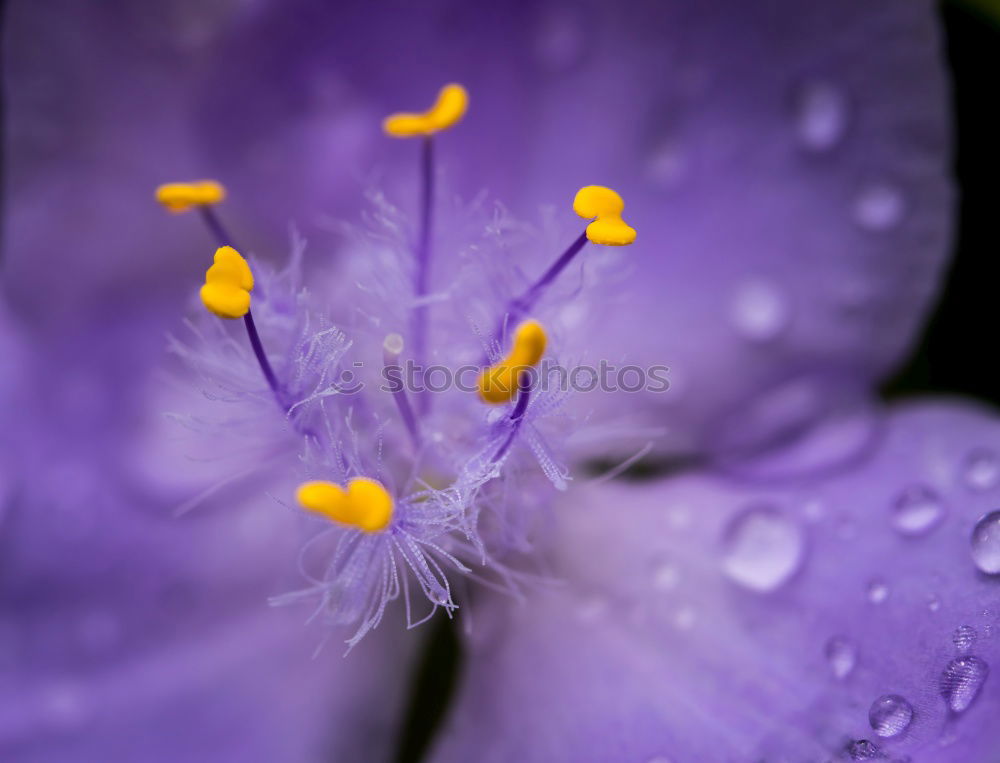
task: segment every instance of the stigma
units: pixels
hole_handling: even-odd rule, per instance
[[[207,270],[204,284],[200,290],[200,296],[205,307],[214,314],[224,319],[237,319],[245,316],[250,311],[251,294],[254,284],[253,274],[246,260],[231,246],[222,246],[217,249],[214,256],[214,264]]]
[[[512,350],[501,361],[482,372],[478,385],[480,398],[485,402],[491,404],[502,404],[510,402],[518,391],[521,374],[540,363],[547,344],[546,332],[540,323],[530,319],[520,324],[515,332]]]
[[[593,243],[601,245],[619,246],[628,245],[636,240],[636,230],[622,220],[624,202],[621,196],[613,190],[604,186],[590,185],[580,189],[574,198],[573,209],[582,218],[595,220],[586,227],[586,236]]]
[[[215,180],[204,180],[186,183],[178,182],[160,185],[155,192],[156,200],[168,210],[177,213],[184,212],[196,207],[203,207],[215,205],[224,200],[226,193],[224,186]]]
[[[389,136],[402,138],[422,136],[426,137],[453,126],[461,120],[468,108],[468,93],[461,84],[448,84],[441,89],[435,102],[428,110],[421,113],[403,112],[392,114],[383,121],[383,129]]]
[[[394,505],[392,498],[386,489],[377,481],[363,477],[355,477],[348,482],[346,489],[334,483],[326,481],[312,481],[301,484],[296,493],[297,502],[306,509],[333,521],[353,527],[367,533],[377,533],[386,529],[392,521]]]

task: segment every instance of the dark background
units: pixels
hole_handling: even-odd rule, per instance
[[[980,8],[955,0],[941,4],[947,42],[947,53],[952,72],[955,149],[954,169],[959,195],[953,259],[938,302],[909,361],[883,388],[884,396],[890,400],[917,394],[941,394],[970,396],[1000,406],[1000,349],[992,336],[1000,295],[998,256],[1000,252],[1000,195],[995,193],[1000,181],[1000,92],[996,75],[1000,68],[1000,3],[982,3]]]

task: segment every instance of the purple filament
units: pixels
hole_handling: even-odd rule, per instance
[[[513,323],[518,321],[532,309],[546,288],[551,285],[582,249],[588,241],[585,230],[521,296],[511,301],[496,327],[493,336],[497,341],[502,341],[503,331],[505,322]]]
[[[244,317],[244,322],[251,345],[255,355],[268,384],[274,393],[280,405],[285,406],[282,393],[274,372],[266,355],[252,316],[252,312],[248,310]]]
[[[521,425],[529,402],[530,396],[531,374],[527,372],[522,372],[519,377],[519,388],[518,397],[514,408],[509,418],[511,429],[502,445],[498,449],[491,460],[495,463],[500,461],[508,452]]]
[[[434,177],[434,144],[431,136],[426,136],[422,142],[421,168],[420,226],[416,249],[416,263],[414,283],[415,300],[419,300],[428,294],[430,279],[431,245],[433,226]],[[428,316],[428,306],[421,304],[414,307],[413,322],[413,336],[414,358],[419,381],[426,355]],[[425,413],[429,410],[430,398],[424,393],[417,399],[421,413]]]

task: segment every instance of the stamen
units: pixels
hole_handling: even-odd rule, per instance
[[[618,193],[607,187],[592,185],[581,188],[576,195],[573,206],[575,212],[582,218],[597,218],[586,228],[586,236],[595,244],[615,246],[629,245],[636,240],[636,231],[624,222],[621,216],[624,206],[624,201]]]
[[[501,460],[509,450],[512,445],[520,427],[530,399],[530,377],[526,374],[522,374],[519,383],[519,392],[517,402],[509,418],[512,425],[507,437],[490,460],[495,463]]]
[[[222,318],[235,319],[245,316],[250,309],[251,297],[250,293],[254,286],[254,278],[247,262],[236,250],[229,246],[221,246],[215,251],[214,264],[206,271],[205,284],[201,287],[200,295],[205,307],[211,312]]]
[[[366,533],[380,532],[388,527],[392,519],[394,506],[392,498],[386,489],[377,481],[362,476],[349,480],[346,490],[337,484],[326,481],[312,481],[301,484],[297,490],[296,499],[304,508],[334,521],[355,527]]]
[[[510,402],[524,379],[528,377],[527,370],[535,366],[540,362],[545,350],[547,339],[544,329],[540,323],[532,320],[522,323],[515,332],[513,347],[508,355],[501,361],[482,372],[479,379],[479,393],[482,400],[490,404],[501,404]]]
[[[430,281],[431,243],[433,228],[434,173],[434,148],[432,136],[439,131],[452,127],[464,116],[468,106],[468,93],[462,85],[448,84],[441,89],[437,99],[430,109],[422,113],[401,112],[391,115],[384,120],[383,126],[386,133],[394,137],[423,137],[421,164],[420,224],[415,253],[414,290],[415,297],[418,301],[428,294]],[[417,305],[414,309],[412,322],[413,356],[419,374],[425,360],[427,337],[427,305]],[[430,398],[424,394],[417,400],[422,414],[429,410]]]
[[[625,223],[621,216],[624,206],[623,198],[610,188],[592,185],[581,188],[574,197],[573,210],[584,219],[596,218],[585,230],[523,294],[511,302],[507,310],[508,319],[516,321],[531,310],[544,292],[579,253],[588,241],[601,245],[619,246],[632,244],[636,237],[636,231]]]
[[[252,348],[267,382],[281,405],[285,406],[277,379],[265,353],[250,310],[251,294],[254,284],[253,274],[247,262],[236,250],[228,245],[217,248],[214,258],[214,263],[206,272],[205,284],[201,287],[200,296],[206,308],[215,315],[225,319],[243,318]]]
[[[421,440],[418,422],[412,410],[403,380],[399,379],[389,380],[391,392],[401,416],[415,448],[420,448]],[[388,379],[388,367],[397,366],[397,362],[404,348],[403,337],[397,333],[388,334],[383,343],[383,354],[384,366]]]
[[[181,213],[194,208],[198,209],[204,222],[220,246],[235,246],[235,241],[223,225],[213,207],[226,198],[226,189],[219,182],[212,180],[205,180],[188,183],[171,183],[160,185],[156,190],[156,200],[172,213]]]
[[[156,200],[171,212],[178,213],[184,212],[196,207],[207,207],[221,202],[226,197],[226,190],[221,184],[213,180],[205,180],[186,183],[179,182],[160,185],[156,190]]]
[[[437,99],[430,109],[422,113],[402,112],[391,115],[384,120],[383,125],[385,132],[390,136],[403,138],[421,136],[428,136],[451,127],[463,118],[468,106],[468,94],[465,88],[458,84],[447,84],[440,90]]]

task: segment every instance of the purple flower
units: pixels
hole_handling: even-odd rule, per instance
[[[16,442],[0,449],[0,529],[6,542],[1,604],[0,750],[13,759],[383,760],[393,754],[416,634],[404,629],[443,608],[463,626],[466,660],[459,688],[429,756],[436,760],[993,760],[997,621],[990,593],[1000,566],[994,496],[1000,481],[1000,436],[989,413],[966,404],[926,401],[885,409],[874,389],[908,349],[936,287],[949,233],[948,137],[937,24],[929,2],[567,4],[293,3],[18,7],[10,12],[13,162],[0,349],[19,361],[0,370],[0,392]],[[218,214],[255,256],[249,333],[194,306],[188,327],[179,320],[212,251],[190,215],[170,220],[147,199],[157,182],[209,175],[224,179],[231,195]],[[378,387],[398,359],[449,368],[502,366],[525,317],[546,326],[546,352],[565,367],[610,364],[614,389],[573,394],[521,386],[496,407],[455,386],[438,395]],[[456,78],[471,90],[469,117],[435,144],[439,173],[418,172],[418,142],[380,139],[378,120]],[[573,191],[595,182],[621,189],[640,239],[626,251],[586,246],[568,207]],[[392,503],[385,521],[369,532],[338,501],[357,479],[373,481]],[[641,484],[590,476],[593,459],[624,466],[644,458],[663,473]],[[624,392],[624,370],[668,367],[669,389]],[[293,499],[303,479],[327,484],[333,503],[305,516]],[[313,648],[324,633],[357,645],[348,658]],[[420,179],[433,206],[433,227],[415,206]],[[321,633],[302,624],[310,610],[328,625]],[[290,217],[302,232],[285,258]],[[160,339],[167,331],[176,363],[164,360]]]

